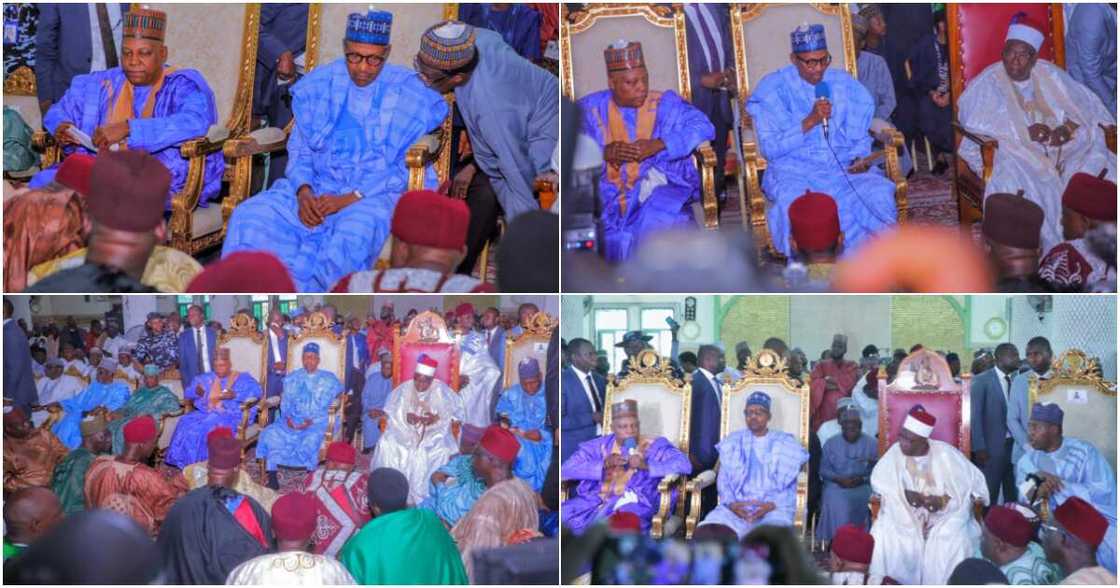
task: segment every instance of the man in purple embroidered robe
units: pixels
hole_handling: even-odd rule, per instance
[[[691,203],[699,199],[700,177],[691,153],[701,144],[714,138],[715,130],[707,116],[672,91],[650,92],[648,71],[645,66],[640,43],[620,41],[605,50],[609,89],[584,96],[578,101],[583,117],[581,132],[594,140],[602,149],[606,168],[600,183],[604,247],[604,257],[609,261],[625,261],[635,250],[640,240],[652,232],[694,224]]]
[[[561,515],[564,525],[578,534],[596,522],[620,511],[632,512],[640,518],[643,532],[648,532],[653,517],[658,511],[660,500],[658,485],[664,477],[672,474],[687,475],[692,469],[688,457],[663,437],[639,437],[640,426],[637,401],[628,400],[611,406],[611,433],[582,443],[574,454],[561,465],[562,481],[579,481],[574,496],[561,504]]]

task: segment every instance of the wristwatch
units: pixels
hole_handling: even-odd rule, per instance
[[[355,195],[358,200],[364,199],[364,195],[360,192],[361,191],[356,189],[351,192]]]

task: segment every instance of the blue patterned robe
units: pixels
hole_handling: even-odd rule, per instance
[[[257,448],[257,457],[265,460],[268,471],[275,471],[279,465],[313,470],[318,466],[319,450],[324,440],[328,421],[328,410],[331,403],[343,390],[343,385],[333,373],[318,369],[313,374],[302,368],[285,377],[280,409],[274,422],[262,431]],[[313,423],[305,430],[295,430],[287,425],[288,417],[298,426],[309,418]]]
[[[393,390],[392,380],[381,375],[380,363],[375,363],[367,374],[362,393],[362,421],[363,443],[365,449],[374,447],[380,438],[381,432],[377,421],[369,417],[369,410],[374,409],[384,409]]]
[[[204,136],[210,127],[218,122],[214,94],[200,73],[192,69],[179,69],[167,75],[156,98],[152,118],[138,118],[151,87],[136,87],[134,92],[133,117],[129,122],[130,135],[126,138],[129,149],[148,151],[169,170],[171,177],[167,206],[170,211],[170,197],[182,190],[187,180],[188,161],[180,155],[179,147],[183,142]],[[76,76],[61,100],[52,106],[43,117],[44,128],[53,134],[61,123],[69,122],[92,137],[96,129],[108,122],[108,116],[116,97],[126,81],[122,68],[117,68]],[[218,196],[224,168],[223,154],[219,151],[206,156],[200,206],[206,206],[206,201]],[[34,188],[50,183],[58,169],[57,165],[35,174],[29,185]],[[90,153],[85,148],[70,146],[64,153]]]
[[[768,163],[761,186],[770,202],[766,216],[775,249],[786,255],[791,255],[788,210],[793,201],[808,190],[819,191],[829,195],[836,201],[846,253],[852,251],[873,234],[897,223],[897,211],[894,195],[895,185],[874,168],[865,174],[848,174],[847,170],[852,160],[870,155],[872,139],[868,133],[876,105],[869,92],[846,72],[833,68],[826,71],[824,79],[831,91],[832,113],[829,142],[825,141],[822,125],[818,125],[803,135],[801,128],[802,120],[809,115],[816,100],[814,87],[800,77],[796,68],[791,64],[765,76],[748,99],[747,108],[752,118],[761,153]]]
[[[789,433],[770,430],[764,437],[757,437],[746,428],[729,435],[716,446],[719,453],[720,466],[717,483],[720,505],[708,514],[700,524],[721,524],[732,528],[741,539],[754,528],[761,525],[792,526],[795,519],[797,479],[802,465],[808,461],[809,452]],[[733,502],[755,500],[774,503],[776,508],[753,523],[749,523],[728,508]]]
[[[605,171],[600,183],[605,256],[608,261],[624,261],[635,251],[641,239],[656,231],[695,224],[690,204],[700,197],[700,176],[691,154],[702,142],[714,140],[715,130],[707,115],[684,101],[676,92],[664,91],[659,101],[651,139],[662,139],[666,149],[639,164],[639,178],[625,195],[621,195],[618,187],[609,181]],[[612,100],[611,91],[605,90],[585,96],[578,101],[583,117],[581,132],[592,138],[604,149],[609,141],[609,107]],[[639,108],[619,107],[631,141],[636,139]],[[644,202],[638,202],[645,182],[654,187]],[[623,180],[627,178],[626,167],[622,166],[621,173]],[[625,214],[621,213],[623,199],[625,203]]]
[[[408,186],[407,149],[423,135],[439,126],[447,116],[447,105],[440,95],[427,88],[413,71],[386,63],[375,81],[362,89],[352,83],[343,57],[312,71],[291,88],[295,123],[287,146],[289,157],[285,178],[279,180],[268,190],[249,199],[235,208],[223,247],[223,257],[238,251],[264,250],[275,254],[287,267],[299,291],[329,291],[339,279],[352,272],[371,269],[386,239],[395,203]],[[306,183],[316,195],[344,195],[359,189],[363,199],[330,216],[319,226],[310,229],[300,221],[297,190]],[[425,187],[436,188],[437,179],[433,169],[426,171]]]
[[[194,410],[180,418],[177,424],[167,453],[166,462],[176,467],[183,468],[192,463],[206,460],[208,456],[206,437],[213,429],[222,426],[229,427],[237,436],[242,414],[240,408],[241,403],[251,398],[260,398],[262,391],[259,384],[250,374],[240,373],[230,382],[232,375],[220,380],[218,385],[235,393],[236,397],[232,400],[223,400],[216,409],[211,409],[208,401],[212,386],[218,378],[215,373],[210,372],[197,375],[184,392],[184,398],[193,400]],[[257,408],[252,408],[250,415],[250,423],[254,419]],[[201,397],[198,392],[200,385],[202,389]]]
[[[442,484],[429,483],[429,495],[417,506],[434,512],[450,526],[454,526],[468,512],[487,489],[483,480],[476,475],[472,466],[472,455],[457,455],[437,470],[453,478]]]
[[[59,422],[54,425],[52,431],[59,440],[71,450],[76,449],[81,443],[80,423],[82,419],[82,413],[91,411],[98,407],[105,407],[112,411],[119,409],[128,401],[130,394],[129,388],[126,384],[119,382],[104,384],[94,380],[83,392],[60,402],[64,412]]]
[[[535,442],[519,436],[520,449],[513,467],[513,472],[515,476],[524,480],[537,492],[541,491],[552,456],[552,433],[547,427],[547,404],[543,392],[543,384],[536,394],[529,395],[518,383],[503,392],[498,402],[496,410],[498,415],[508,415],[512,427],[527,431],[537,429],[541,435],[541,440]]]
[[[1108,520],[1109,527],[1097,552],[1098,563],[1114,574],[1117,568],[1116,555],[1117,538],[1116,493],[1116,475],[1103,455],[1091,444],[1080,439],[1064,436],[1059,450],[1048,453],[1028,447],[1017,463],[1016,472],[1016,483],[1022,485],[1028,474],[1044,470],[1061,478],[1063,488],[1049,498],[1051,511],[1071,497],[1076,496],[1088,502]]]
[[[854,443],[849,443],[841,433],[824,442],[819,475],[823,484],[820,519],[816,528],[817,540],[830,542],[839,526],[850,523],[866,529],[869,523],[868,501],[871,494],[870,475],[878,457],[877,440],[863,433]],[[846,488],[839,485],[836,479],[856,476],[865,477],[865,484],[853,488]]]
[[[647,532],[660,505],[659,484],[664,477],[673,474],[687,475],[693,470],[688,457],[663,437],[641,439],[636,450],[643,452],[649,468],[634,470],[621,494],[604,489],[604,463],[609,454],[622,451],[615,444],[615,435],[609,434],[584,442],[561,466],[562,481],[577,481],[578,485],[572,497],[561,504],[561,515],[564,525],[578,534],[597,521],[619,511],[633,512],[640,518],[643,532]],[[676,504],[676,491],[671,503]]]

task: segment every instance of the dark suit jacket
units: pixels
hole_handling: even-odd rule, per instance
[[[686,18],[686,33],[692,97],[692,104],[707,115],[715,123],[721,121],[726,124],[733,122],[729,94],[705,88],[699,83],[702,76],[713,71],[705,55],[700,33],[694,26],[691,19]],[[721,71],[734,68],[734,54],[731,35],[730,14],[727,4],[715,3],[705,5],[716,24],[716,30],[711,32],[723,46],[724,59],[721,64]],[[718,55],[713,55],[713,59],[718,60]]]
[[[971,451],[987,451],[993,460],[1004,454],[1005,448],[1004,440],[1007,435],[1007,406],[996,369],[992,368],[979,374],[972,379],[970,390],[971,400]]]
[[[92,46],[89,10],[87,3],[67,4],[44,3],[38,5],[40,13],[36,37],[36,63],[35,67],[38,96],[39,100],[58,101],[69,87],[72,79],[76,75],[89,73],[92,59]],[[128,11],[129,4],[121,3],[122,14]]]
[[[562,462],[575,452],[580,444],[596,437],[596,426],[593,409],[578,375],[570,366],[563,370],[561,379],[562,394],[561,409]],[[591,374],[598,392],[601,406],[605,399],[606,380],[593,371]]]
[[[554,329],[549,344],[547,354],[547,364],[544,368],[545,372],[545,385],[548,421],[553,428],[559,424],[559,386],[560,375],[559,356],[560,346],[558,329]],[[559,443],[559,436],[554,436],[554,443]]]
[[[718,456],[715,446],[720,439],[721,408],[713,386],[709,380],[698,370],[693,373],[692,383],[691,416],[689,443],[690,453],[694,456],[700,467],[700,471],[714,468]]]
[[[273,368],[275,362],[273,352],[271,338],[267,332],[265,333],[268,349],[267,363],[268,367],[267,374],[267,383],[261,383],[265,388],[267,396],[282,395],[283,388],[282,383],[287,371],[288,351],[288,335],[285,331],[277,335],[277,340],[281,362],[286,368],[280,373],[276,373]]]
[[[344,385],[346,391],[355,390],[360,394],[364,386],[365,378],[365,371],[368,367],[370,363],[370,358],[365,334],[360,333],[349,335],[347,341],[345,362],[346,368]],[[353,355],[355,346],[358,350],[359,362],[359,373],[355,374],[353,365]]]
[[[198,355],[195,345],[193,328],[188,325],[180,334],[178,339],[179,357],[179,367],[183,389],[187,389],[193,379],[203,371],[203,366],[199,366]],[[207,341],[207,349],[211,366],[213,365],[217,344],[217,334],[207,325],[204,330]]]
[[[258,59],[256,64],[255,87],[253,102],[253,111],[256,116],[268,116],[271,125],[283,127],[291,117],[290,105],[280,104],[280,97],[284,94],[277,85],[275,68],[280,55],[289,50],[295,57],[305,51],[308,14],[308,3],[265,3],[261,5]],[[290,89],[290,83],[284,89]]]
[[[501,326],[497,327],[489,346],[489,352],[493,360],[504,373],[504,365],[507,331]],[[485,330],[483,333],[485,337]]]
[[[22,407],[26,414],[31,415],[30,406],[38,404],[38,394],[34,379],[29,343],[25,334],[16,321],[13,319],[5,322],[3,329],[3,393],[6,398],[10,398],[15,406]]]

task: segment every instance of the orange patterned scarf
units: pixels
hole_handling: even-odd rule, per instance
[[[659,101],[661,96],[661,92],[648,92],[646,101],[639,107],[637,122],[637,134],[636,138],[631,138],[620,110],[612,98],[609,103],[607,128],[603,128],[602,119],[598,120],[606,144],[617,142],[631,143],[637,140],[647,140],[651,138],[656,118]],[[640,168],[640,162],[630,162],[625,164],[626,172],[625,184],[621,176],[622,170],[620,166],[607,165],[607,180],[619,189],[620,216],[625,216],[627,206],[626,195],[634,186],[638,180]]]
[[[107,124],[122,122],[134,119],[133,108],[135,86],[126,78],[114,99],[109,111]],[[140,118],[151,118],[154,111],[156,96],[161,89],[166,77],[176,71],[176,67],[162,67],[158,79],[151,85],[151,89],[145,101]],[[127,139],[119,144],[119,149],[127,149]]]
[[[601,489],[601,497],[605,500],[611,496],[622,496],[625,492],[631,477],[638,471],[633,468],[615,468],[605,473]],[[634,453],[644,455],[654,440],[651,438],[639,437]],[[621,455],[622,444],[616,435],[609,454],[613,455]]]
[[[220,397],[223,392],[221,385],[222,378],[218,377],[215,373],[215,377],[210,388],[208,403],[211,410],[216,409],[221,405],[222,400]],[[231,371],[227,377],[231,389],[233,384],[238,379],[238,373],[235,371]]]

